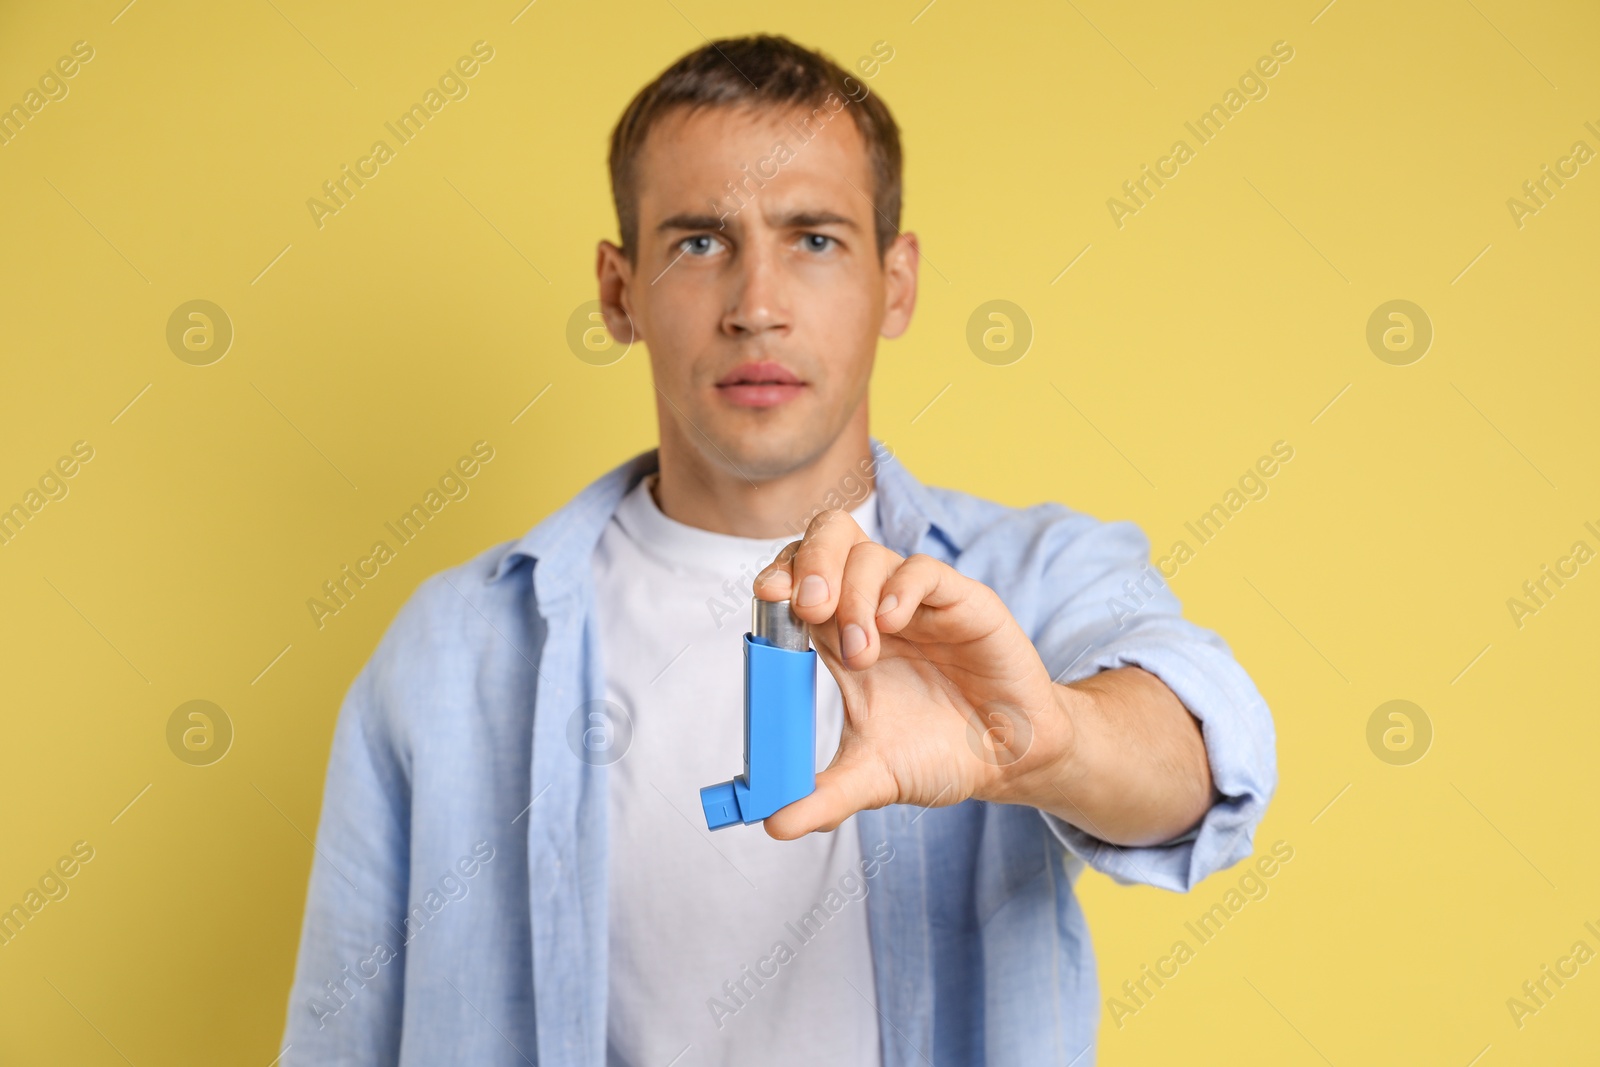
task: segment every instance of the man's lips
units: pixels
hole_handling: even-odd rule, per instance
[[[808,384],[779,363],[768,361],[742,363],[717,382],[716,387],[720,395],[737,406],[760,408],[772,407],[789,401],[800,395]]]

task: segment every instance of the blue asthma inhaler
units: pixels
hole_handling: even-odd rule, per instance
[[[759,822],[785,806],[812,793],[815,787],[816,652],[811,648],[806,624],[793,615],[788,601],[772,602],[754,599],[752,629],[744,635],[744,773],[732,780],[701,788],[701,801],[709,829]]]

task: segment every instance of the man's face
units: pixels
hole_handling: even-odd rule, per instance
[[[713,465],[758,482],[801,468],[822,454],[864,407],[878,336],[896,337],[906,329],[915,300],[916,246],[913,235],[900,235],[880,262],[874,236],[873,178],[864,142],[846,105],[834,114],[824,107],[807,130],[800,125],[809,112],[714,108],[670,113],[650,131],[637,163],[638,231],[634,263],[607,242],[600,251],[601,296],[612,333],[647,343],[657,389],[663,441],[671,434]]]

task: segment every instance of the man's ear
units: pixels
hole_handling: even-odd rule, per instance
[[[885,288],[885,312],[880,332],[885,339],[896,339],[908,329],[916,303],[920,254],[918,239],[914,233],[905,232],[897,235],[884,256]]]
[[[623,250],[607,240],[598,242],[596,266],[601,311],[607,329],[616,343],[627,345],[640,338],[631,295],[633,268]]]

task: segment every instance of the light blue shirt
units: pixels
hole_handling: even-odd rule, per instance
[[[569,733],[583,704],[605,695],[590,559],[601,533],[626,492],[658,465],[652,450],[607,473],[527,534],[425,581],[402,609],[344,699],[332,746],[282,1062],[286,1065],[606,1065],[607,874],[606,765],[577,758]],[[1218,799],[1195,830],[1159,847],[1118,848],[1035,808],[970,801],[929,810],[903,804],[857,814],[863,861],[879,860],[867,907],[885,1066],[1093,1064],[1099,1009],[1094,952],[1072,884],[1085,863],[1120,881],[1183,891],[1252,852],[1252,837],[1277,783],[1274,726],[1264,701],[1221,637],[1182,619],[1178,601],[1149,563],[1149,541],[1132,522],[1102,522],[1051,502],[1019,510],[920,482],[874,438],[881,538],[895,552],[934,556],[997,591],[1059,683],[1126,665],[1156,674],[1200,721]]]

